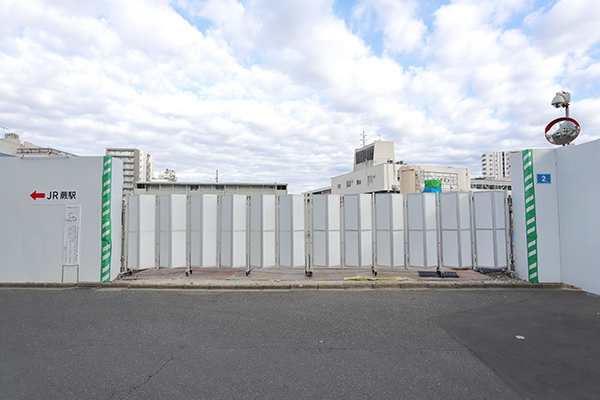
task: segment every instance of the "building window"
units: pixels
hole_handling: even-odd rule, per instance
[[[337,189],[341,189],[341,184],[337,184]]]
[[[369,175],[367,178],[367,183],[368,185],[373,184],[373,181],[374,175]]]
[[[373,160],[374,158],[374,145],[359,151],[355,153],[355,163],[358,164]]]
[[[353,181],[350,180],[346,181],[346,187],[351,187],[352,182]]]
[[[361,185],[361,180],[359,179],[357,179],[356,183],[357,185]]]

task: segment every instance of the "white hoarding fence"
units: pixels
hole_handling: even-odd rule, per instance
[[[160,195],[158,198],[158,221],[159,231],[158,252],[159,266],[162,268],[168,268],[183,267],[187,266],[187,195]]]
[[[330,195],[317,195],[313,196],[312,211],[312,241],[313,263],[315,267],[342,267],[341,254],[341,196],[332,194]]]
[[[458,269],[477,268],[505,268],[509,265],[508,212],[506,193],[498,191],[474,192],[457,192],[453,193],[325,195],[190,195],[135,195],[127,197],[124,256],[127,269],[188,267],[190,273],[193,268],[246,268],[247,273],[256,268],[304,268],[309,275],[313,266],[323,268],[371,268],[375,274],[378,267],[427,268],[442,266]]]
[[[474,192],[473,197],[474,235],[473,235],[476,258],[476,267],[486,268],[501,269],[506,268],[509,264],[508,215],[506,193],[499,191],[488,191],[484,192]]]
[[[372,215],[373,211],[372,202],[372,196],[369,194],[344,195],[343,207],[344,211],[344,241],[345,265],[351,267],[373,267],[373,233]]]
[[[305,267],[305,221],[304,196],[300,195],[283,195],[279,197],[279,238],[278,242],[279,260],[279,265],[283,267]]]
[[[240,267],[247,267],[248,243],[248,234],[247,230],[248,224],[248,212],[247,208],[248,202],[247,196],[241,195],[223,195],[221,198],[221,219],[220,266],[233,268]]]
[[[277,223],[276,218],[276,195],[252,195],[250,198],[250,265],[252,268],[275,267],[277,254],[276,250],[277,244],[276,227]]]
[[[406,251],[405,216],[405,194],[394,194],[384,193],[382,194],[376,194],[374,198],[375,206],[375,216],[376,234],[375,238],[376,246],[376,264],[385,267],[406,267]]]
[[[218,267],[218,240],[219,218],[218,195],[190,195],[190,244],[189,248],[190,260],[190,268],[214,267]]]
[[[408,194],[407,211],[409,254],[409,266],[423,268],[434,267],[438,266],[439,261],[438,257],[439,253],[438,226],[438,216],[437,193],[420,193],[418,194]]]
[[[456,193],[441,193],[440,198],[442,261],[444,266],[459,269],[467,269],[472,268],[473,264],[472,255],[472,250],[471,207],[471,198],[468,193],[454,192]]]

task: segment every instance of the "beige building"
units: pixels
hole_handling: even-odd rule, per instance
[[[441,180],[443,192],[456,191],[468,191],[470,187],[470,175],[468,169],[406,165],[401,161],[395,163],[393,142],[377,141],[355,150],[354,167],[352,172],[331,178],[331,193],[336,194],[350,194],[388,192],[411,193],[420,193],[424,188],[426,180]]]

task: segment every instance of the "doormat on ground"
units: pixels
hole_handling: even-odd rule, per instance
[[[367,281],[365,280],[372,281],[404,281],[413,280],[413,279],[406,277],[400,277],[382,278],[368,277],[356,276],[354,277],[348,277],[344,278],[344,280],[355,281]]]

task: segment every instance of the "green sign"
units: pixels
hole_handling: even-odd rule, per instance
[[[441,180],[433,179],[435,180],[426,180],[424,181],[425,185],[424,187],[427,188],[441,188]]]

